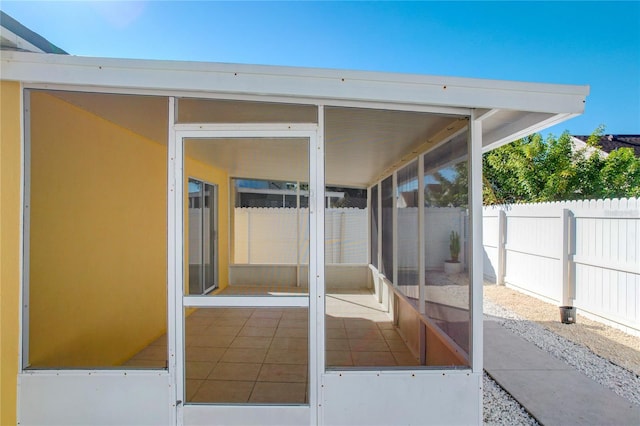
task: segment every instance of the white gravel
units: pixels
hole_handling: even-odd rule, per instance
[[[483,409],[484,424],[488,426],[499,425],[519,426],[524,425],[538,425],[539,423],[526,412],[519,403],[515,400],[485,373],[483,380],[483,399],[484,411]]]
[[[610,389],[617,394],[635,404],[640,405],[640,377],[634,373],[616,365],[590,351],[587,347],[576,344],[552,332],[533,322],[526,320],[509,310],[485,299],[484,304],[485,321],[498,321],[501,325],[555,357],[580,371],[588,377]],[[538,425],[537,421],[528,414],[520,404],[516,401],[485,373],[484,378],[484,425]]]

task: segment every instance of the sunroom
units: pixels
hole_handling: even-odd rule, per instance
[[[22,106],[22,179],[23,195],[20,369],[18,373],[19,424],[474,424],[482,421],[482,278],[481,153],[486,150],[582,113],[587,92],[585,87],[314,69],[86,58],[12,52],[2,56],[3,94]]]

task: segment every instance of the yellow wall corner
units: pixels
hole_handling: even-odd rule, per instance
[[[20,185],[21,163],[21,89],[19,82],[0,81],[0,425],[16,424],[18,358],[19,352],[19,326],[20,250]]]

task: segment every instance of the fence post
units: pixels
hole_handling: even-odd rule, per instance
[[[562,306],[573,306],[573,295],[571,289],[571,284],[569,274],[570,231],[569,210],[565,208],[566,209],[562,209],[561,220],[562,229],[561,238],[561,254],[560,258],[561,266],[562,300]]]
[[[504,285],[505,281],[505,277],[506,267],[505,263],[506,259],[506,250],[505,246],[506,236],[506,215],[505,211],[501,208],[498,212],[498,226],[497,255],[498,265],[497,263],[496,278],[496,285]]]

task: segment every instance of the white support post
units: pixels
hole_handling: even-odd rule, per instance
[[[326,291],[325,282],[325,178],[324,160],[325,156],[324,131],[325,109],[321,104],[318,108],[318,120],[317,135],[314,141],[310,145],[310,182],[315,185],[315,195],[310,190],[309,199],[310,246],[309,267],[309,338],[310,345],[309,370],[310,377],[309,386],[310,424],[323,424],[323,410],[322,403],[323,397],[321,392],[323,375],[325,370],[325,295]],[[311,215],[315,210],[315,218]]]
[[[504,210],[500,209],[498,212],[498,229],[497,252],[496,282],[497,285],[504,285],[505,282],[506,266],[506,214]]]
[[[425,248],[425,233],[424,182],[424,155],[418,156],[418,296],[419,312],[422,316],[426,316],[426,297]],[[421,365],[426,365],[426,325],[420,320],[419,335],[419,352]]]
[[[22,371],[30,366],[30,256],[30,246],[31,190],[31,113],[30,90],[25,90],[21,87],[23,95],[21,98],[22,106],[23,120],[21,120],[21,135],[23,135],[22,146],[22,183],[23,187],[22,196],[22,212],[21,216],[23,233],[21,238],[22,276],[22,284],[20,298],[20,308],[21,306],[19,349],[20,354],[19,359],[18,371]]]
[[[300,253],[301,237],[300,214],[300,184],[299,180],[296,184],[296,286],[300,288]]]
[[[472,112],[470,119],[470,141],[469,146],[470,176],[470,201],[471,269],[470,307],[471,313],[471,345],[470,356],[471,366],[474,373],[482,373],[483,365],[483,314],[482,310],[483,296],[483,269],[482,222],[483,218],[482,191],[482,122],[475,119],[475,111]]]
[[[184,318],[182,306],[183,286],[181,285],[184,277],[182,267],[184,261],[183,250],[183,236],[182,232],[183,216],[183,153],[176,138],[175,121],[177,105],[174,97],[169,97],[168,108],[168,158],[167,189],[168,193],[167,204],[167,222],[168,228],[167,236],[168,318],[168,367],[172,382],[176,384],[174,391],[175,410],[172,410],[172,424],[183,424],[183,403],[177,401],[184,401],[184,381],[181,373],[184,362],[184,330],[183,326]]]
[[[425,265],[426,261],[425,257],[426,253],[425,246],[425,203],[424,190],[425,186],[424,181],[424,155],[420,155],[418,161],[418,244],[418,261],[419,301],[419,311],[422,315],[426,313],[426,308],[425,304],[426,300],[426,278]]]
[[[247,209],[247,260],[248,264],[252,264],[251,254],[252,228],[252,223],[251,219],[252,211],[251,209]]]
[[[397,170],[393,172],[392,179],[392,229],[393,233],[392,244],[392,255],[393,259],[392,268],[392,283],[395,288],[398,284],[398,223],[397,192]]]
[[[377,198],[378,212],[377,241],[378,239],[377,262],[377,267],[378,271],[382,271],[382,219],[383,215],[382,208],[382,181],[377,182],[378,190],[378,196]],[[376,282],[377,293],[378,297],[378,303],[382,303],[383,300],[382,293],[384,282],[383,284],[382,280],[379,273]]]
[[[227,211],[228,215],[227,232],[228,237],[227,241],[228,265],[236,264],[235,252],[237,243],[234,232],[235,228],[235,217],[236,195],[234,186],[230,177],[228,177],[227,180],[228,198]]]
[[[371,186],[367,188],[367,254],[366,256],[368,264],[372,264],[373,260],[371,257],[371,246],[372,236],[371,232],[372,224],[372,188]]]
[[[561,216],[561,223],[562,227],[560,247],[561,251],[560,255],[561,269],[562,297],[562,306],[573,306],[573,295],[571,283],[569,275],[569,264],[570,242],[570,211],[567,209],[562,209]]]

